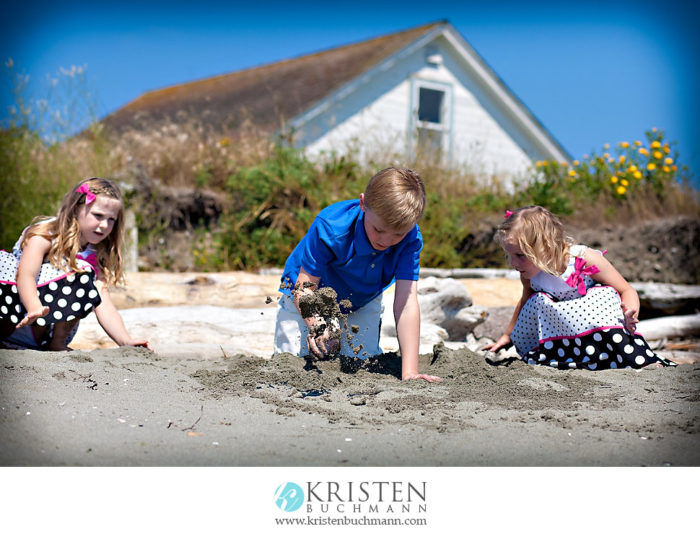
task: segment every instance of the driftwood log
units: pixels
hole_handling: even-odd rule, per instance
[[[640,321],[636,329],[648,340],[683,338],[691,338],[700,336],[700,314],[694,314],[690,315],[684,315],[663,317],[645,320]]]
[[[648,318],[671,315],[688,314],[695,314],[700,308],[700,286],[694,285],[685,285],[662,283],[646,283],[636,282],[631,284],[639,294],[642,316]]]

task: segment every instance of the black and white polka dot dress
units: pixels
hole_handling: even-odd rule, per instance
[[[38,319],[33,323],[42,326],[83,318],[102,302],[95,284],[97,268],[97,256],[93,247],[89,244],[87,248],[78,254],[77,265],[82,271],[77,273],[66,269],[57,268],[48,262],[43,262],[36,280],[38,295],[42,304],[50,308],[47,316]],[[16,283],[17,268],[22,254],[20,238],[13,248],[13,252],[0,251],[0,319],[16,325],[25,317],[26,311],[20,299]]]
[[[530,281],[534,292],[523,307],[510,337],[521,357],[530,364],[546,365],[566,370],[576,368],[593,370],[621,368],[640,368],[656,362],[669,366],[676,364],[657,355],[648,345],[640,334],[631,335],[624,327],[624,317],[618,292],[611,286],[597,285],[589,275],[579,275],[585,285],[585,293],[581,294],[577,286],[569,286],[566,281],[576,270],[576,258],[582,259],[585,246],[579,245],[571,247],[570,261],[566,271],[559,277],[541,272]]]

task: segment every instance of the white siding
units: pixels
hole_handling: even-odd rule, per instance
[[[410,153],[415,124],[410,106],[417,107],[412,96],[413,86],[422,82],[437,82],[449,86],[449,145],[445,150],[451,165],[461,166],[487,180],[496,175],[504,184],[525,173],[534,160],[548,158],[533,139],[486,86],[479,82],[444,39],[430,44],[431,51],[439,53],[443,59],[442,64],[427,64],[426,49],[422,48],[392,64],[388,69],[374,71],[348,86],[313,109],[297,122],[297,140],[311,156],[326,152],[346,153],[350,149],[357,151],[360,159],[390,160],[394,156],[406,158]]]
[[[339,123],[335,114],[324,115],[324,119],[329,129],[320,137],[305,146],[310,155],[336,150],[341,153],[350,148],[357,150],[366,158],[371,158],[373,153],[404,153],[407,146],[407,135],[409,127],[410,85],[408,81],[404,81],[388,92],[372,100],[354,115]],[[365,93],[366,89],[361,89],[360,93]]]

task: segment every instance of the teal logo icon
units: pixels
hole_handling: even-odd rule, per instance
[[[298,484],[291,482],[290,482],[279,485],[275,492],[275,504],[281,509],[286,512],[293,512],[300,508],[304,500],[304,494],[302,489]]]

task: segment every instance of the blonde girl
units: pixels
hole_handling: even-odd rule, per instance
[[[0,251],[0,338],[4,347],[50,350],[65,350],[75,334],[79,321],[94,310],[99,323],[110,337],[119,345],[149,346],[147,340],[131,338],[109,295],[109,287],[124,280],[121,248],[124,235],[124,222],[122,198],[119,188],[109,180],[95,177],[81,181],[65,195],[55,218],[38,217],[23,232],[11,253]]]
[[[507,213],[498,231],[498,240],[505,251],[513,268],[519,272],[523,290],[506,332],[493,344],[483,349],[495,352],[511,344],[515,345],[518,354],[530,364],[541,364],[563,369],[580,368],[594,370],[609,368],[639,368],[654,363],[661,365],[674,365],[653,352],[641,335],[636,332],[640,304],[637,293],[604,256],[598,251],[574,243],[565,233],[561,221],[546,209],[538,206],[529,206]]]

